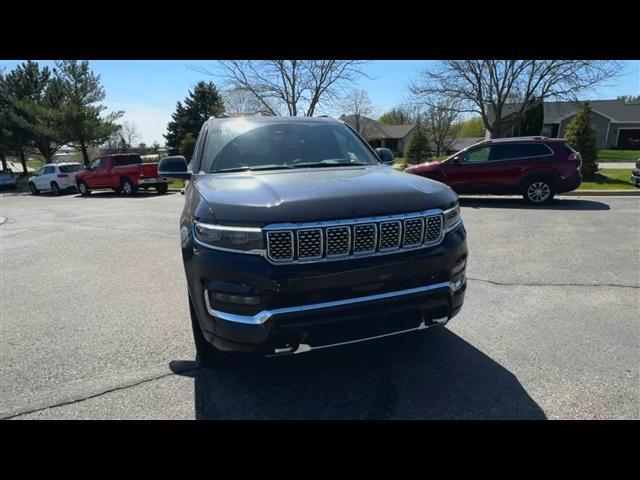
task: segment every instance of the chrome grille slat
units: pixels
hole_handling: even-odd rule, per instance
[[[376,250],[377,240],[377,228],[376,224],[371,223],[367,224],[354,225],[354,254],[364,254],[369,252],[373,252]]]
[[[410,219],[404,220],[403,231],[404,232],[403,239],[403,246],[415,246],[421,244],[423,240],[424,232],[424,218],[420,218]]]
[[[443,223],[442,216],[432,216],[427,218],[427,225],[425,237],[425,243],[429,243],[437,241],[442,235],[442,229]]]
[[[311,259],[322,257],[323,249],[323,240],[322,229],[306,229],[297,231],[297,254],[298,258]]]
[[[430,210],[424,212],[347,220],[342,220],[292,224],[273,224],[264,227],[267,245],[266,254],[267,259],[274,263],[298,263],[315,262],[391,254],[414,249],[431,247],[440,243],[444,237],[442,210]]]
[[[378,247],[380,251],[395,249],[399,248],[400,246],[402,234],[401,221],[390,221],[388,222],[382,222],[378,225],[379,233],[379,242]]]
[[[275,231],[273,232],[267,232],[267,249],[269,257],[275,261],[284,261],[293,259],[293,231]]]
[[[326,253],[327,257],[344,256],[348,255],[350,253],[351,245],[351,228],[348,226],[343,226],[341,227],[328,227],[326,230]]]

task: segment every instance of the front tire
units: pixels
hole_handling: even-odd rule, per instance
[[[523,197],[529,204],[540,205],[548,203],[552,200],[555,194],[552,183],[546,179],[537,178],[526,182],[523,192]]]
[[[88,186],[85,181],[80,181],[78,184],[78,190],[82,196],[89,196],[91,192]]]
[[[125,178],[122,183],[122,191],[125,195],[132,196],[136,194],[137,189],[133,184],[131,180],[127,178]]]
[[[36,188],[34,183],[33,182],[29,182],[28,187],[29,185],[29,189],[32,195],[37,195],[39,192],[37,188]]]
[[[167,184],[163,184],[156,187],[156,190],[159,195],[163,195],[167,193],[168,191],[168,186]]]

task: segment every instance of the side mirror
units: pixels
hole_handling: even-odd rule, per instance
[[[184,156],[169,156],[161,159],[158,165],[158,175],[162,177],[166,177],[185,180],[189,180],[193,174],[188,168],[186,160]]]
[[[390,149],[384,148],[376,148],[375,150],[383,164],[392,165],[393,165],[394,161],[394,156]]]

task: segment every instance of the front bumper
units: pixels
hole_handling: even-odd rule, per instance
[[[156,177],[158,178],[153,178],[139,179],[138,181],[138,185],[142,187],[165,185],[167,185],[169,181],[165,178],[161,177]]]
[[[190,298],[205,338],[217,348],[224,351],[256,352],[264,354],[297,352],[380,337],[425,328],[446,322],[461,310],[466,288],[465,273],[467,253],[466,230],[462,227],[448,234],[440,245],[429,249],[400,253],[386,257],[339,261],[328,264],[288,265],[271,265],[262,257],[217,251],[195,246],[190,242],[183,251]],[[260,297],[260,304],[253,307],[224,305],[211,299],[212,292]]]

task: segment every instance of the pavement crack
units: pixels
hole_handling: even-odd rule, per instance
[[[166,373],[132,381],[125,384],[120,385],[92,394],[83,396],[79,396],[44,406],[16,412],[6,416],[0,417],[0,420],[7,420],[26,415],[49,409],[78,403],[105,395],[111,393],[127,389],[164,378],[176,375],[180,375],[187,371],[194,370],[198,370],[200,366],[190,366],[182,369],[177,369],[171,372]]]
[[[515,282],[514,283],[508,282],[499,282],[491,280],[471,277],[467,276],[467,280],[482,282],[500,286],[556,286],[579,287],[606,287],[625,288],[640,289],[640,286],[634,285],[607,283],[598,284],[584,283],[553,283],[531,282],[521,282],[523,283]]]

